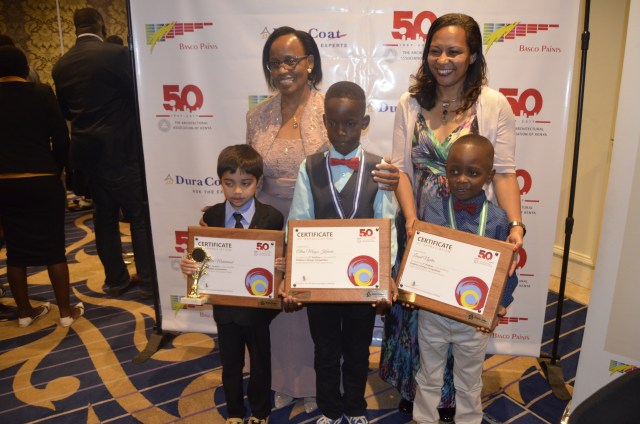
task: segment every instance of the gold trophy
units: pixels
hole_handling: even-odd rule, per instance
[[[202,305],[206,303],[207,299],[206,297],[202,296],[198,293],[198,288],[199,280],[204,276],[209,265],[207,263],[211,258],[204,249],[200,247],[195,247],[187,257],[200,264],[199,268],[192,274],[193,281],[189,292],[187,296],[181,298],[181,303],[187,305]]]

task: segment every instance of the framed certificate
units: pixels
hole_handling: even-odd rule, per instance
[[[379,299],[390,299],[390,219],[327,219],[325,220],[292,220],[288,222],[287,269],[285,283],[285,289],[289,295],[304,303],[353,302],[374,302]]]
[[[197,292],[202,297],[206,297],[208,302],[215,305],[226,305],[276,309],[281,309],[281,300],[276,293],[282,280],[282,273],[274,269],[275,258],[284,256],[284,231],[246,229],[233,229],[214,227],[188,227],[188,249],[191,253],[194,249],[201,248],[206,252],[207,258],[201,262],[202,271],[198,275]],[[194,279],[192,275],[188,279],[187,292],[191,292]]]
[[[471,325],[491,329],[503,291],[514,252],[512,244],[416,220],[413,230],[413,235],[408,241],[397,278],[398,290],[398,301],[413,304],[419,307]]]

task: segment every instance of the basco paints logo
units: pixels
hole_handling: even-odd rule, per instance
[[[250,110],[254,108],[259,104],[269,98],[271,96],[265,95],[249,95],[248,98],[248,110]]]
[[[499,324],[501,325],[505,325],[511,323],[516,323],[521,322],[528,321],[528,317],[516,317],[502,316],[504,317],[499,318]]]
[[[157,43],[163,43],[165,42],[195,31],[204,29],[206,27],[213,26],[213,22],[181,23],[175,21],[168,23],[145,24],[146,41],[147,45],[151,46],[151,51],[152,53]],[[208,45],[210,43],[202,43]],[[218,47],[214,45],[209,45],[212,46]]]
[[[559,28],[559,24],[527,24],[519,22],[511,23],[485,23],[483,29],[483,45],[487,45],[485,55],[495,43],[501,43],[521,39],[541,32]],[[558,53],[560,49],[545,45],[541,46],[527,46],[521,45],[519,49],[521,51],[541,52]]]
[[[399,40],[418,40],[425,41],[430,26],[437,17],[432,11],[423,11],[415,13],[414,11],[394,11],[393,16],[393,29],[391,32],[392,38]]]
[[[610,360],[609,369],[610,375],[612,375],[618,373],[624,374],[629,373],[638,369],[638,367],[623,363],[623,362],[616,361],[614,360]]]

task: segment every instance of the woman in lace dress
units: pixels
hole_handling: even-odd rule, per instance
[[[288,27],[280,27],[274,31],[266,41],[263,51],[262,64],[267,84],[277,93],[247,113],[247,143],[251,145],[263,156],[264,164],[263,186],[257,197],[261,201],[277,208],[284,216],[288,216],[299,165],[306,156],[327,149],[328,141],[323,122],[324,96],[316,89],[322,78],[321,61],[317,45],[308,33]],[[306,311],[279,314],[271,323],[272,372],[272,388],[275,392],[275,408],[284,407],[295,398],[305,398],[305,409],[309,412],[316,408],[315,399],[315,374],[313,366],[314,346],[309,331]]]
[[[506,98],[498,92],[486,86],[486,65],[482,50],[482,39],[478,25],[473,18],[462,14],[447,14],[436,19],[429,29],[423,53],[423,61],[408,92],[401,97],[395,115],[393,142],[393,160],[401,170],[400,184],[396,193],[406,222],[406,228],[410,228],[429,196],[444,197],[449,195],[444,169],[449,149],[460,136],[470,133],[480,134],[490,139],[495,149],[495,176],[493,186],[485,188],[488,199],[498,202],[505,211],[512,225],[508,241],[521,247],[524,234],[521,215],[519,189],[515,174],[515,119]],[[399,409],[410,413],[416,388],[414,376],[419,367],[417,332],[417,311],[395,304],[385,320],[385,337],[382,348],[380,372],[381,377],[399,389],[402,399]],[[445,421],[453,421],[455,401],[452,379],[453,359],[449,358],[442,395],[441,418]]]
[[[263,70],[267,84],[276,94],[272,96],[247,113],[247,143],[251,145],[264,157],[264,180],[258,199],[279,209],[284,216],[288,216],[300,163],[309,155],[326,150],[329,143],[323,121],[324,107],[324,96],[317,89],[322,79],[321,58],[316,42],[308,33],[288,27],[280,27],[269,36],[263,49],[262,62]],[[275,392],[275,408],[285,406],[296,398],[304,398],[305,411],[310,412],[316,408],[315,397],[315,374],[313,366],[314,346],[310,335],[306,310],[279,314],[271,324],[272,372],[272,388]],[[380,165],[374,179],[380,183],[382,188],[394,189],[398,182],[398,170],[395,166]]]

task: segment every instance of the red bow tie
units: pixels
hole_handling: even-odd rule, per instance
[[[333,166],[340,165],[344,165],[350,168],[355,171],[357,171],[359,166],[359,159],[358,157],[354,157],[350,159],[343,159],[331,158],[330,161],[330,165]]]
[[[465,210],[470,214],[475,214],[475,213],[477,209],[477,204],[473,203],[464,203],[459,201],[455,201],[454,204],[454,209],[456,212],[465,211]]]

